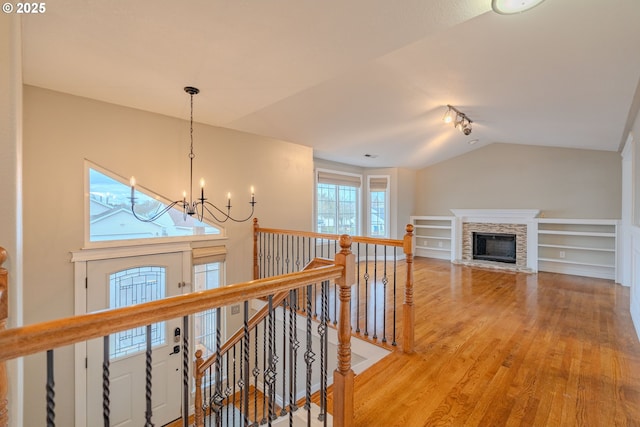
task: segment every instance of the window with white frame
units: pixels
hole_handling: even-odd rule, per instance
[[[214,225],[199,221],[195,218],[184,214],[181,209],[173,208],[156,220],[151,222],[143,222],[136,219],[131,211],[131,188],[122,178],[86,161],[88,184],[87,210],[89,215],[87,226],[88,242],[120,241],[125,240],[181,237],[186,236],[215,235],[221,236],[222,229]],[[138,215],[144,217],[148,214],[152,214],[165,208],[167,204],[161,196],[149,192],[143,193],[138,185],[135,191],[135,197],[140,206],[135,210]]]
[[[213,289],[220,287],[224,285],[224,265],[225,249],[223,245],[218,247],[202,248],[193,249],[193,276],[194,284],[193,289],[195,292]],[[202,350],[205,359],[212,355],[216,350],[216,335],[217,327],[224,331],[223,323],[225,316],[225,309],[221,308],[219,317],[216,309],[212,309],[197,313],[193,317],[194,326],[195,350]],[[221,333],[221,340],[225,339],[224,333]]]
[[[360,175],[342,173],[325,170],[318,170],[316,176],[316,231],[322,233],[358,235],[360,228],[360,191],[362,179]]]
[[[368,176],[368,194],[369,230],[370,237],[377,237],[384,238],[389,237],[389,176]]]

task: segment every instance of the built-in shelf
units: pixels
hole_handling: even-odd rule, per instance
[[[411,222],[414,226],[414,245],[415,249],[414,254],[417,256],[421,256],[441,259],[452,260],[452,235],[453,221],[454,217],[446,216],[411,216]]]
[[[598,219],[560,219],[531,217],[528,221],[533,225],[528,229],[529,237],[528,258],[534,265],[529,264],[530,270],[570,274],[616,280],[618,220]],[[455,238],[458,227],[455,216],[411,216],[411,222],[414,226],[414,255],[454,261],[457,242]],[[472,210],[469,214],[469,220],[477,221],[485,211]],[[508,222],[515,222],[509,215],[513,212],[509,210],[505,214],[496,218],[497,223],[506,214]]]
[[[616,275],[617,220],[582,219],[560,219],[538,218],[538,271],[544,271],[611,279],[615,279]]]

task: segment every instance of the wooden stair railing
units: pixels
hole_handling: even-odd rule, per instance
[[[0,332],[5,330],[8,317],[8,273],[6,269],[1,266],[7,258],[7,254],[5,249],[0,246]],[[0,362],[0,427],[8,427],[8,382],[6,366],[6,362],[2,359]]]
[[[302,253],[303,262],[306,257],[320,256],[329,258],[334,249],[337,253],[337,243],[340,239],[339,235],[282,229],[264,228],[259,225],[258,218],[253,219],[253,237],[254,241],[253,256],[254,263],[253,268],[254,279],[284,272],[296,271],[296,262],[287,259],[285,266],[283,258],[293,252]],[[415,319],[413,297],[414,288],[413,275],[413,232],[415,227],[411,224],[407,224],[405,234],[402,239],[392,239],[357,236],[351,236],[352,244],[360,248],[360,244],[364,245],[364,256],[352,247],[352,251],[357,258],[355,262],[361,262],[363,257],[368,259],[367,252],[369,245],[373,246],[374,250],[379,246],[385,248],[383,252],[386,260],[387,248],[401,248],[405,257],[405,267],[404,298],[402,306],[402,350],[406,353],[412,353],[414,349],[414,323]],[[284,236],[280,241],[264,243],[261,239],[261,235]],[[360,292],[360,282],[363,276],[369,281],[369,272],[365,271],[361,276],[359,266],[358,269],[356,295]],[[263,265],[270,262],[276,262],[276,258],[282,265],[269,268]],[[275,251],[268,261],[262,252],[271,249]],[[359,322],[351,327],[355,333],[360,333]],[[299,242],[300,239],[308,241],[308,245]],[[365,323],[364,338],[368,336]],[[318,247],[322,248],[319,256],[317,252]],[[372,338],[376,339],[375,327]],[[383,336],[382,343],[387,342]],[[392,346],[396,345],[394,338]]]
[[[207,360],[202,359],[202,350],[197,350],[195,354],[196,359],[194,372],[196,393],[194,401],[195,407],[195,427],[202,427],[204,424],[204,415],[202,391],[202,379],[208,369],[213,366],[217,359],[217,353],[212,354]],[[244,328],[239,328],[235,333],[220,346],[220,354],[224,355],[243,339],[245,333]],[[249,332],[253,331],[269,314],[269,305],[264,305],[249,319],[247,328]],[[335,265],[333,260],[319,258],[315,258],[304,267],[303,271],[308,271],[319,267]],[[277,308],[289,295],[289,291],[285,291],[272,296],[272,306]]]
[[[6,270],[0,268],[0,411],[0,415],[7,420],[6,399],[6,380],[5,361],[97,338],[101,338],[114,333],[171,319],[184,317],[210,309],[227,306],[235,303],[282,293],[314,283],[325,281],[336,281],[341,287],[348,288],[354,282],[353,257],[349,250],[351,242],[349,236],[343,236],[343,249],[335,258],[335,265],[320,266],[311,270],[293,273],[231,285],[215,289],[185,294],[122,308],[112,309],[43,322],[11,329],[3,330],[7,318]],[[350,370],[350,356],[346,356],[345,349],[351,348],[349,342],[350,336],[340,338],[347,341],[339,343],[344,360],[339,361],[339,375],[347,375]],[[342,418],[334,416],[334,426],[352,426],[352,407],[337,413],[344,414]],[[348,378],[343,383],[346,390],[353,390]],[[0,418],[0,427],[6,427],[8,422]],[[0,254],[0,260],[4,262],[5,256],[3,250]],[[335,406],[344,406],[343,402],[335,402]]]

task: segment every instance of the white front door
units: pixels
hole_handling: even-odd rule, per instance
[[[179,283],[183,281],[182,253],[170,253],[94,261],[87,262],[87,312],[128,306],[180,294]],[[110,335],[109,339],[110,381],[110,425],[120,427],[145,425],[146,399],[145,387],[146,326]],[[155,425],[163,425],[180,417],[181,405],[182,378],[181,367],[182,357],[181,346],[182,328],[181,318],[151,325],[152,349],[152,420]],[[87,426],[102,424],[102,392],[103,338],[87,342]]]

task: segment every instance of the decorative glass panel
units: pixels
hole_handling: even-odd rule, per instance
[[[111,274],[109,279],[110,285],[110,308],[120,308],[164,298],[166,293],[166,267],[145,266],[127,269]],[[146,327],[142,326],[110,335],[110,359],[126,356],[146,350]],[[165,345],[165,321],[151,325],[152,346]]]
[[[216,309],[211,309],[194,315],[195,337],[195,342],[196,350],[202,350],[204,359],[215,353],[216,347]],[[204,264],[194,266],[195,291],[200,291],[219,288],[221,280],[221,263],[216,262],[212,263]]]

